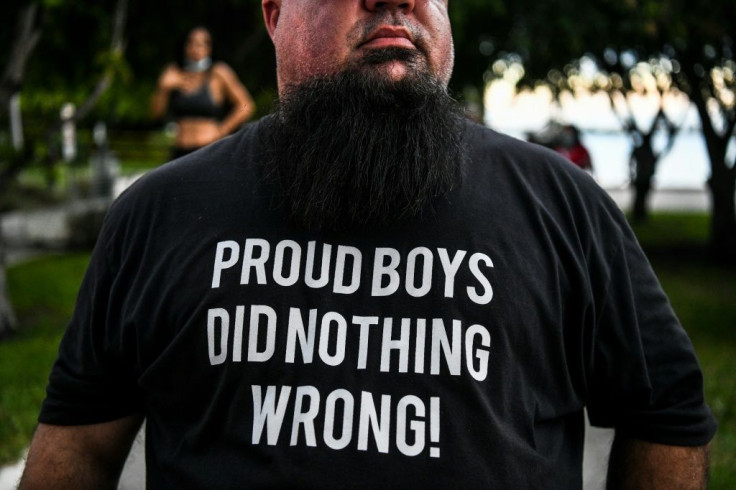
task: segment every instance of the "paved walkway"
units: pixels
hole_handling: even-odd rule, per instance
[[[586,437],[584,457],[584,490],[604,490],[605,480],[608,456],[613,435],[613,431],[593,428],[586,425]],[[702,190],[654,190],[651,199],[651,208],[658,211],[669,210],[707,211],[709,207],[708,195]],[[144,439],[142,432],[136,439],[122,476],[119,490],[136,490],[145,488]],[[14,465],[0,469],[0,490],[14,490],[23,468],[23,460]],[[610,195],[624,209],[628,208],[631,202],[631,191],[627,189],[607,189]],[[8,253],[9,261],[23,260],[35,251],[21,248],[9,248]],[[57,232],[56,228],[46,228],[23,223],[13,222],[17,230],[43,230]],[[126,184],[116,187],[116,194],[122,191]],[[6,226],[2,228],[7,233]]]
[[[689,211],[708,212],[710,209],[710,200],[708,192],[704,189],[665,189],[661,190],[654,190],[651,195],[649,204],[652,211]],[[630,209],[633,201],[633,195],[632,190],[628,188],[620,188],[606,189],[607,192],[622,209]]]

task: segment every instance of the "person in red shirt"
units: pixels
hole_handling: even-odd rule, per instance
[[[580,132],[577,127],[570,125],[566,125],[563,129],[561,134],[558,139],[554,149],[580,168],[592,174],[593,170],[591,158],[589,152],[582,143],[580,137]]]

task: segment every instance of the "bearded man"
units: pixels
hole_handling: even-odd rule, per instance
[[[552,152],[501,135],[466,120],[447,90],[454,60],[447,0],[263,0],[264,19],[276,49],[280,102],[276,112],[233,136],[153,171],[121,196],[110,209],[52,373],[21,488],[113,488],[131,441],[145,417],[147,478],[150,488],[580,488],[585,408],[593,424],[617,430],[609,470],[609,488],[705,488],[708,446],[716,425],[703,399],[702,377],[693,349],[621,213],[588,176]]]

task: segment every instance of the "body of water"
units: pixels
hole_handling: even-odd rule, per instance
[[[661,189],[703,189],[710,175],[710,165],[704,140],[700,132],[686,132],[678,135],[671,150],[662,157],[657,166],[654,185]],[[582,138],[592,157],[596,177],[603,187],[615,187],[627,184],[629,179],[629,159],[633,145],[629,136],[621,133],[584,133]],[[655,149],[658,142],[663,148],[665,141],[655,142]]]

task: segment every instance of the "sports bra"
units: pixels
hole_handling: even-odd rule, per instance
[[[209,86],[210,76],[208,75],[198,89],[191,92],[183,92],[179,90],[175,90],[171,92],[169,104],[170,111],[172,116],[177,119],[190,117],[197,118],[220,119],[223,115],[223,107],[217,105],[214,100]]]

